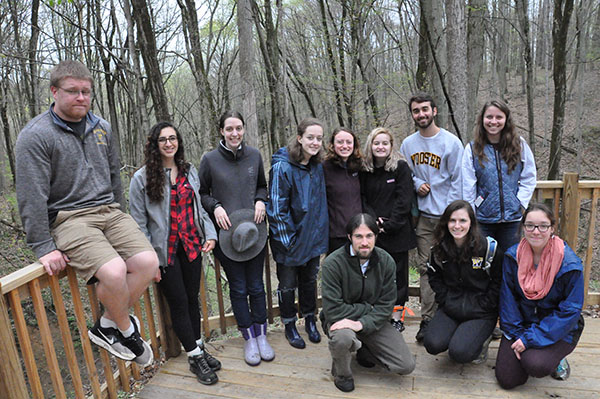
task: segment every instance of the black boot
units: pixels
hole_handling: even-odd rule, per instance
[[[304,349],[306,345],[305,346],[305,342],[299,334],[296,327],[295,322],[290,322],[285,324],[285,336],[291,346],[300,349]]]
[[[314,315],[307,315],[305,318],[305,329],[308,334],[309,340],[314,343],[318,343],[321,341],[321,337],[316,325]]]

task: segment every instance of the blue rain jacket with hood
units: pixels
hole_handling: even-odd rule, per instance
[[[311,161],[306,166],[290,160],[287,148],[282,148],[272,155],[269,185],[269,198],[266,209],[269,221],[270,243],[273,257],[276,262],[288,266],[298,266],[303,265],[311,259],[325,253],[328,248],[328,215],[325,184],[322,165]]]

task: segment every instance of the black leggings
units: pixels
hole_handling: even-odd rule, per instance
[[[182,245],[179,245],[173,266],[162,268],[162,278],[159,285],[167,300],[170,309],[173,328],[178,338],[184,346],[186,352],[190,352],[196,348],[196,340],[201,338],[201,331],[200,310],[198,296],[202,269],[201,254],[194,261],[189,262]]]
[[[408,299],[409,271],[409,261],[408,251],[403,252],[395,253],[390,253],[394,260],[396,264],[396,278],[397,294],[396,305],[404,306]]]

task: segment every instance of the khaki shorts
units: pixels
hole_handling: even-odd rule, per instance
[[[116,203],[107,205],[69,211],[60,211],[51,227],[51,234],[58,249],[66,254],[70,259],[69,265],[87,282],[92,283],[95,279],[90,281],[101,266],[120,256],[125,261],[136,254],[146,251],[153,251],[153,248],[133,218],[120,210],[120,205]]]

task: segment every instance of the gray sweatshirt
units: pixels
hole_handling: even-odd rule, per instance
[[[16,190],[19,209],[22,221],[27,237],[27,241],[39,258],[57,248],[50,234],[50,226],[59,211],[81,209],[118,202],[123,206],[118,149],[118,143],[114,142],[111,128],[108,122],[88,112],[85,133],[82,139],[55,115],[52,104],[50,109],[31,120],[19,134],[16,145]]]
[[[461,141],[456,136],[444,129],[440,129],[436,135],[431,137],[424,137],[418,132],[411,135],[403,141],[400,149],[413,173],[413,180],[415,191],[424,183],[430,183],[430,193],[424,197],[417,196],[419,211],[428,217],[440,217],[448,205],[455,200],[462,199],[461,172],[461,167],[463,148]]]

